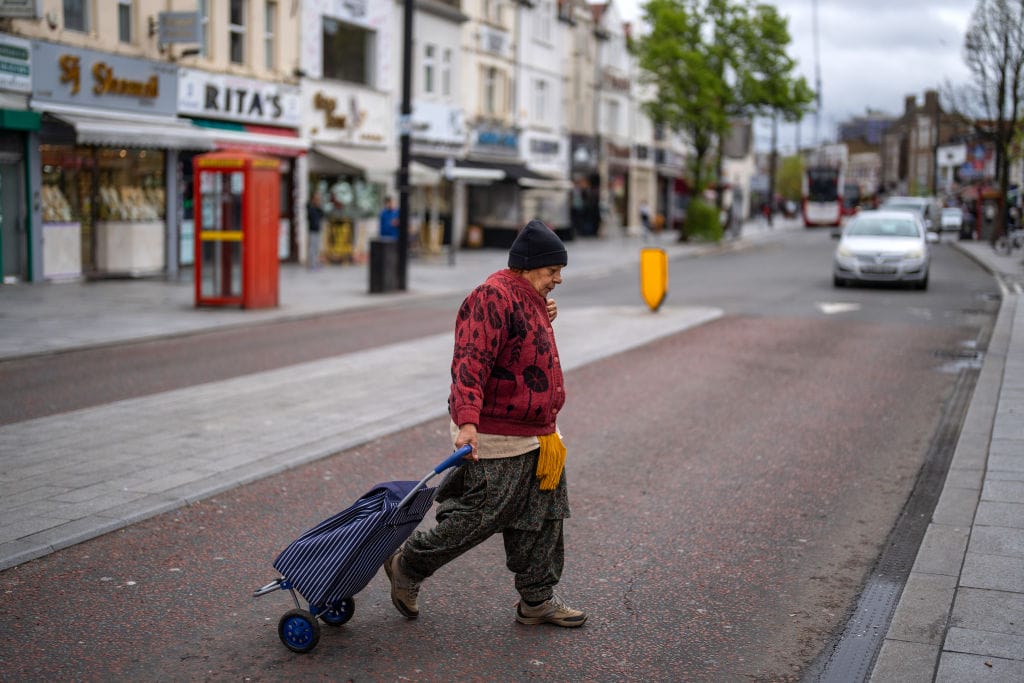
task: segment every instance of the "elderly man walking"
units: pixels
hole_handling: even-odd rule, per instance
[[[552,624],[565,627],[582,627],[588,615],[570,607],[553,592],[561,577],[564,558],[563,520],[570,517],[564,466],[566,452],[555,422],[565,400],[565,388],[552,326],[558,307],[549,294],[562,282],[561,271],[567,264],[567,251],[558,236],[541,221],[533,220],[522,229],[509,249],[508,268],[494,273],[468,295],[457,312],[449,401],[452,437],[456,449],[467,444],[474,448],[464,464],[451,472],[438,489],[437,524],[431,530],[415,532],[383,566],[391,583],[391,600],[400,613],[411,619],[419,615],[418,594],[422,582],[448,563],[498,532],[503,536],[507,567],[514,574],[518,600],[515,617],[520,624]]]

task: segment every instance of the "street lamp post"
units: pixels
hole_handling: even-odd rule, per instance
[[[404,13],[402,80],[402,99],[400,113],[400,164],[397,176],[397,181],[399,192],[399,217],[397,273],[396,283],[398,290],[405,291],[407,287],[408,253],[409,241],[409,174],[411,125],[412,41],[414,0],[404,0]]]

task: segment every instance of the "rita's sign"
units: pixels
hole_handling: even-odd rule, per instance
[[[185,115],[255,124],[288,127],[297,127],[301,124],[300,91],[298,87],[189,69],[181,69],[178,73],[178,93],[177,112]]]

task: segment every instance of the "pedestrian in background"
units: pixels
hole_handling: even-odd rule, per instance
[[[643,232],[644,241],[646,241],[650,238],[652,231],[650,211],[649,206],[646,201],[642,201],[640,204],[639,210]]]
[[[379,216],[380,224],[379,233],[380,237],[392,238],[397,239],[399,234],[399,210],[394,207],[394,203],[392,197],[388,196],[385,199],[385,204]]]
[[[312,194],[307,204],[307,218],[309,235],[308,258],[308,267],[312,270],[320,267],[321,228],[324,214],[322,207],[322,202],[320,192],[315,190]]]
[[[516,621],[528,625],[548,623],[566,627],[582,626],[588,615],[567,605],[553,592],[562,575],[564,557],[563,520],[570,517],[564,465],[566,451],[555,422],[566,397],[552,325],[558,306],[548,295],[561,281],[561,270],[567,263],[567,251],[558,236],[545,224],[534,219],[522,229],[509,249],[508,268],[492,274],[463,301],[456,319],[449,406],[454,447],[470,444],[473,449],[466,462],[450,473],[438,488],[437,526],[427,531],[417,531],[385,563],[393,604],[407,619],[419,616],[417,599],[421,583],[443,566],[498,532],[503,536],[507,567],[513,572],[520,599],[516,607]]]

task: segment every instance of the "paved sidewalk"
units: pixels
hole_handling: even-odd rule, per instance
[[[0,571],[180,506],[443,414],[435,397],[447,394],[448,335],[435,336],[266,372],[0,427]],[[998,319],[941,498],[875,666],[872,681],[1024,681],[1024,295],[1024,255],[997,256],[987,244],[955,243],[998,276],[1004,295]],[[273,310],[195,309],[191,281],[120,281],[0,287],[0,372],[4,359],[266,321],[312,316],[332,311],[380,306],[443,293],[461,293],[504,264],[503,252],[463,252],[452,267],[446,256],[410,260],[409,292],[369,295],[366,266],[327,267],[311,272],[295,265],[281,268],[281,305]],[[563,311],[557,323],[561,353],[567,370],[718,317],[718,309],[665,306],[655,317],[639,306]],[[572,242],[569,263],[574,278],[636,266],[641,237],[626,236]],[[651,242],[677,258],[748,246],[800,228],[795,221],[777,222],[774,231],[753,220],[744,226],[742,236],[718,246],[678,244],[669,233]],[[226,397],[246,407],[235,414],[252,416],[243,424],[227,421],[211,409]],[[346,420],[320,420],[321,432],[310,432],[311,395],[318,411],[331,404]]]
[[[986,242],[956,242],[956,247],[969,254],[995,274],[1004,295],[999,314],[942,492],[869,680],[880,683],[896,681],[907,683],[982,681],[1024,682],[1024,295],[1024,252],[1008,256],[997,255]]]

